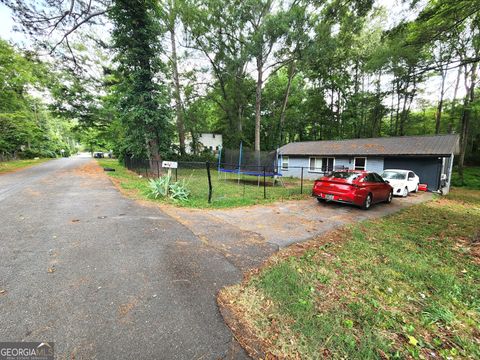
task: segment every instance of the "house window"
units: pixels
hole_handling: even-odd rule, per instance
[[[366,157],[355,157],[354,160],[354,169],[357,170],[366,170],[366,164],[367,160]]]
[[[333,157],[311,157],[309,160],[309,171],[312,172],[326,172],[333,171],[334,169],[334,163],[335,161]]]
[[[282,156],[281,167],[282,170],[288,170],[289,162],[289,157],[287,156]]]

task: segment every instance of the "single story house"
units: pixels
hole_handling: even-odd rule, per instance
[[[309,179],[316,179],[326,172],[342,169],[349,169],[364,170],[382,173],[384,169],[405,169],[414,171],[420,177],[420,182],[428,185],[428,189],[432,191],[442,190],[445,194],[449,190],[454,157],[459,151],[459,136],[454,134],[448,135],[390,137],[342,140],[297,142],[287,144],[281,147],[278,152],[279,169],[283,176],[302,177]]]

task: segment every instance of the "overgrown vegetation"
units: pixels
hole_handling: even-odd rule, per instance
[[[213,191],[212,202],[208,204],[208,184],[206,168],[184,169],[179,169],[177,174],[179,186],[168,190],[181,193],[185,183],[189,192],[188,199],[181,201],[174,201],[168,197],[160,195],[155,200],[150,185],[150,180],[146,178],[128,170],[116,160],[106,159],[97,159],[101,166],[113,168],[117,171],[107,173],[124,192],[133,197],[150,201],[171,202],[179,206],[198,208],[225,208],[251,205],[283,200],[309,198],[312,182],[305,179],[303,195],[300,194],[300,179],[284,179],[285,187],[279,184],[273,186],[269,185],[267,190],[267,199],[263,199],[264,193],[263,185],[258,185],[258,177],[250,176],[244,176],[240,182],[234,177],[220,173],[213,169],[211,175]],[[154,185],[159,186],[158,193],[164,193],[165,185],[161,180]]]
[[[393,358],[480,358],[480,228],[480,191],[454,189],[449,196],[415,206],[383,219],[365,222],[323,236],[298,249],[290,248],[274,256],[263,269],[249,277],[243,284],[224,289],[219,296],[220,303],[233,311],[234,316],[252,332],[248,335],[237,333],[237,337],[248,344],[252,338],[257,338],[266,352],[284,358],[346,358],[350,359]]]
[[[452,186],[469,188],[472,189],[480,190],[480,167],[469,167],[464,169],[464,175],[463,184],[457,171],[454,171],[452,175]]]

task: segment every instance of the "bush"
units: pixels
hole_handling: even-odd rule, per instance
[[[171,183],[171,176],[165,175],[156,179],[152,179],[149,181],[150,195],[156,199],[160,197],[169,197],[175,201],[187,201],[191,191],[188,190],[184,179],[173,183]]]
[[[54,158],[58,156],[55,152],[48,150],[30,149],[26,149],[19,154],[20,157],[24,159],[32,159],[36,157],[45,158]]]
[[[171,199],[176,200],[184,201],[188,200],[190,193],[186,186],[185,179],[182,180],[169,185],[170,197]]]
[[[157,179],[151,179],[149,182],[150,191],[150,195],[154,197],[155,198],[164,197],[168,195],[168,191],[171,178],[170,176],[166,175],[162,176]]]

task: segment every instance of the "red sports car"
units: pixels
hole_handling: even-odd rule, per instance
[[[332,201],[357,205],[365,209],[369,209],[372,204],[382,202],[391,203],[393,196],[393,188],[381,176],[374,172],[358,171],[335,171],[330,174],[323,177],[315,181],[313,186],[312,195],[316,197],[318,201]]]

